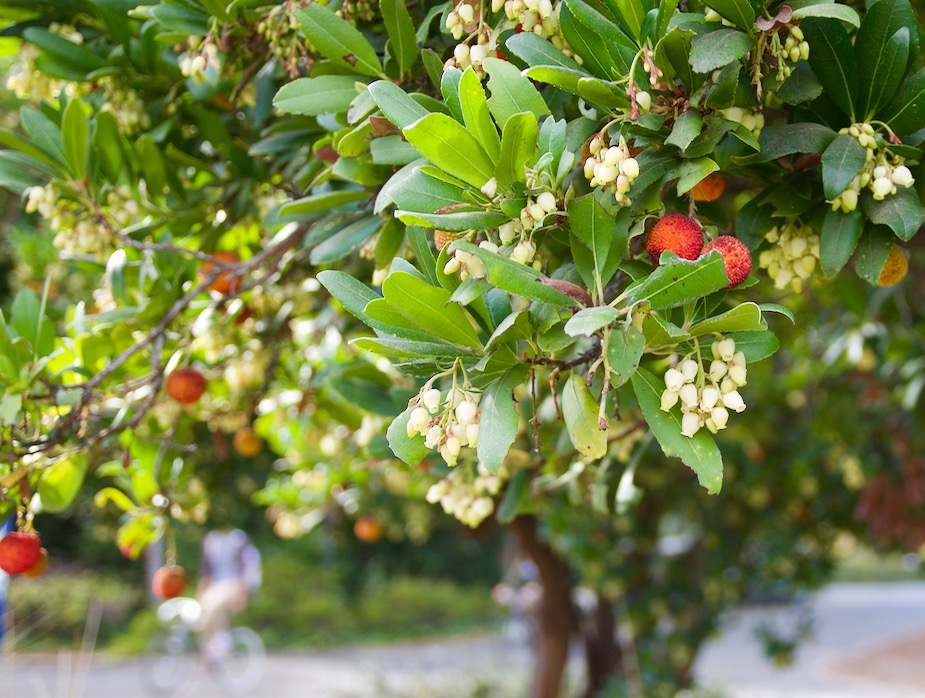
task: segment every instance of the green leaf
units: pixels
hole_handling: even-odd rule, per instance
[[[709,90],[706,98],[705,105],[708,109],[721,110],[733,106],[738,90],[741,67],[738,63],[731,63],[723,68],[715,81],[715,85]]]
[[[538,120],[551,112],[539,92],[527,78],[523,76],[517,68],[507,61],[489,57],[482,64],[489,76],[488,85],[491,95],[488,100],[488,106],[494,118],[503,129],[509,118],[519,113],[532,112]]]
[[[796,325],[796,318],[793,312],[788,308],[782,305],[774,303],[761,303],[759,306],[763,313],[775,313],[783,315],[789,319],[793,325]]]
[[[398,134],[376,138],[369,143],[370,153],[373,163],[381,165],[406,165],[419,159],[419,152]]]
[[[452,232],[459,232],[474,229],[487,229],[496,227],[509,219],[502,213],[478,209],[465,211],[459,211],[443,214],[433,214],[409,211],[398,209],[395,214],[400,220],[408,225],[414,225],[431,228],[436,228]]]
[[[319,283],[350,313],[360,319],[365,321],[364,309],[370,301],[380,297],[377,293],[349,274],[338,270],[327,270],[318,273],[316,277]]]
[[[834,19],[810,17],[801,22],[801,28],[811,46],[809,61],[814,72],[828,95],[852,121],[856,121],[854,107],[858,88],[858,68],[853,46],[847,31],[839,20]]]
[[[593,273],[590,277],[582,272],[582,277],[588,287],[600,291],[609,280],[602,277],[609,258],[612,242],[621,239],[615,228],[615,220],[604,208],[592,193],[579,198],[571,199],[566,206],[572,233],[591,253],[592,267]],[[618,251],[622,259],[623,246]]]
[[[682,196],[691,190],[706,177],[710,174],[719,170],[719,165],[710,158],[704,157],[695,159],[682,161],[682,163],[671,175],[678,175],[677,192],[678,196]]]
[[[603,49],[599,54],[598,61],[603,59],[605,71],[599,76],[611,80],[619,79],[628,75],[639,47],[612,21],[600,12],[587,0],[565,0],[559,5],[560,21],[566,40],[576,53],[587,60],[572,41],[576,34],[582,39],[586,39]],[[567,20],[562,17],[573,17],[580,25],[570,27],[571,31],[566,32]]]
[[[708,33],[695,36],[692,40],[690,58],[690,65],[696,73],[707,73],[740,59],[754,47],[754,39],[749,35],[737,30],[725,28]]]
[[[397,272],[390,275],[383,284],[383,295],[392,307],[422,330],[432,335],[462,346],[481,347],[481,343],[470,319],[459,305],[450,302],[450,293],[444,289],[436,287],[406,272]]]
[[[681,435],[681,417],[676,411],[668,412],[661,411],[661,400],[660,396],[664,386],[655,376],[643,369],[639,369],[632,375],[632,383],[639,405],[648,424],[666,456],[679,458],[697,474],[700,484],[711,494],[718,494],[722,487],[723,467],[721,454],[713,439],[705,429],[701,429],[691,438]]]
[[[342,191],[332,191],[313,195],[292,201],[287,203],[280,208],[279,216],[308,216],[312,214],[329,211],[341,205],[361,201],[369,197],[369,191],[346,190]]]
[[[319,53],[341,67],[366,75],[385,78],[377,53],[361,32],[326,7],[316,2],[296,12],[297,21],[308,39]]]
[[[871,222],[889,227],[902,241],[908,241],[915,235],[925,222],[925,210],[915,189],[898,187],[896,194],[889,195],[881,201],[876,201],[867,190],[861,195],[861,203],[864,213]]]
[[[498,472],[517,436],[519,425],[519,419],[513,394],[514,389],[525,382],[529,374],[529,369],[523,365],[516,365],[508,370],[501,378],[493,382],[483,393],[479,404],[480,412],[477,449],[478,462],[492,473]]]
[[[781,157],[796,153],[823,153],[837,135],[833,130],[820,124],[805,122],[791,124],[768,126],[762,129],[758,139],[761,149],[761,160],[766,161],[775,160]]]
[[[494,175],[494,164],[479,142],[465,127],[447,115],[432,113],[418,120],[404,130],[404,135],[420,153],[438,167],[458,177],[479,190]]]
[[[860,17],[856,10],[848,6],[840,4],[825,2],[827,3],[812,4],[798,9],[794,9],[792,17],[796,20],[803,19],[809,17],[821,17],[838,19],[847,23],[855,27],[861,27],[861,22]]]
[[[22,418],[22,412],[23,398],[22,393],[7,391],[0,400],[0,425],[7,427],[11,427],[20,422]]]
[[[309,257],[311,264],[317,265],[328,264],[340,260],[358,249],[381,228],[382,219],[376,216],[363,218],[353,222],[337,231],[312,249]]]
[[[753,302],[744,302],[728,311],[696,323],[689,329],[689,336],[694,337],[717,333],[726,334],[739,331],[762,331],[767,329],[767,324],[763,319],[760,307]]]
[[[81,99],[73,99],[67,104],[62,119],[62,139],[66,157],[71,173],[75,179],[80,179],[87,175],[87,165],[89,158],[90,135],[89,130],[89,120]]]
[[[354,76],[334,75],[323,75],[313,78],[300,78],[283,86],[274,97],[273,104],[280,111],[285,113],[315,116],[328,113],[343,113],[347,111],[351,103],[357,96],[357,80]]]
[[[42,357],[50,355],[54,348],[54,334],[53,325],[44,318],[42,303],[37,294],[29,288],[24,288],[17,293],[13,301],[10,311],[10,325],[19,336],[27,340],[33,349],[32,357]]]
[[[125,167],[124,159],[127,154],[120,145],[122,137],[115,117],[109,112],[100,112],[96,117],[96,127],[93,140],[94,152],[98,157],[101,168],[107,179],[111,182],[117,182],[120,178]]]
[[[34,145],[44,152],[56,162],[62,165],[66,165],[67,161],[60,129],[42,113],[36,110],[24,107],[20,111],[20,123]]]
[[[536,153],[539,129],[536,118],[532,113],[526,112],[514,115],[507,120],[503,128],[500,157],[495,172],[497,183],[502,189],[507,189],[516,183],[526,181],[526,166],[536,161],[537,157]]]
[[[807,61],[800,61],[793,67],[791,74],[781,85],[776,94],[780,100],[787,104],[794,105],[801,104],[813,100],[821,95],[823,91],[823,87],[813,72]]]
[[[826,277],[832,278],[842,269],[855,250],[864,226],[864,221],[860,211],[855,210],[849,213],[844,213],[839,210],[829,210],[826,214],[820,233],[820,259],[822,270]]]
[[[637,369],[646,344],[646,339],[643,333],[637,330],[629,324],[611,329],[607,345],[607,358],[612,374],[616,374],[616,378],[612,378],[615,387],[619,387],[626,383]]]
[[[705,0],[704,4],[713,9],[723,17],[733,23],[739,28],[749,32],[753,30],[756,17],[755,12],[748,0]]]
[[[397,458],[411,466],[416,466],[431,453],[431,449],[424,445],[425,437],[420,435],[408,436],[407,427],[413,407],[408,407],[394,419],[387,430],[386,436],[390,448]]]
[[[427,116],[430,112],[413,99],[402,89],[390,81],[381,80],[371,83],[368,87],[369,91],[380,110],[387,119],[400,129],[404,129],[422,117]]]
[[[879,279],[886,261],[894,245],[894,237],[892,232],[889,228],[879,225],[867,225],[855,252],[855,270],[858,276],[872,285],[876,285]]]
[[[722,255],[715,250],[700,259],[692,261],[675,258],[663,263],[638,285],[632,288],[629,302],[633,304],[649,300],[652,310],[660,310],[680,306],[687,302],[726,288],[729,284]]]
[[[94,495],[94,505],[98,508],[104,508],[107,504],[111,502],[124,512],[128,512],[135,508],[135,505],[129,497],[121,491],[113,487],[104,487]],[[117,467],[122,467],[120,462]]]
[[[844,191],[855,177],[857,177],[866,163],[867,149],[859,144],[858,139],[848,134],[843,134],[836,137],[825,150],[821,159],[824,190],[826,200],[832,200]]]
[[[646,9],[642,0],[608,0],[607,5],[613,12],[622,25],[627,29],[630,36],[634,38],[636,42],[641,44],[643,38],[641,32],[646,13]]]
[[[400,170],[388,180],[377,195],[374,213],[380,213],[393,204],[400,208],[420,212],[433,212],[447,206],[457,205],[465,201],[462,188],[431,176],[422,171],[423,160],[416,163],[412,163]]]
[[[575,449],[584,456],[593,459],[601,459],[607,453],[607,430],[600,428],[598,417],[599,406],[591,394],[583,379],[573,371],[570,375],[564,387],[562,399],[562,413],[569,436]]]
[[[764,331],[748,331],[729,333],[727,337],[732,338],[736,344],[736,349],[743,352],[747,362],[752,363],[760,361],[771,356],[779,349],[780,343],[775,334],[765,329]]]
[[[530,486],[527,471],[521,468],[516,470],[505,490],[503,498],[497,512],[497,520],[503,524],[511,523],[529,501]]]
[[[175,4],[161,4],[149,7],[148,12],[159,24],[166,28],[183,34],[195,36],[205,36],[210,30],[210,16]]]
[[[692,41],[695,35],[693,31],[675,27],[668,32],[659,42],[656,49],[656,58],[661,64],[668,63],[688,90],[692,90],[695,83],[695,77],[690,64],[690,58]]]
[[[408,11],[406,3],[398,0],[380,0],[380,9],[389,39],[388,46],[390,54],[394,57],[398,65],[400,74],[404,75],[416,62],[418,55],[418,48],[414,24]]]
[[[33,26],[26,28],[21,35],[25,40],[41,48],[45,54],[53,58],[77,69],[85,75],[91,72],[107,67],[107,61],[84,46],[75,43],[58,34],[49,31],[41,27]]]
[[[361,349],[375,353],[388,358],[413,359],[428,359],[429,365],[433,365],[435,361],[443,359],[455,359],[459,357],[473,357],[477,356],[476,352],[445,342],[429,342],[409,340],[396,337],[380,336],[382,337],[362,337],[350,341],[351,344]]]
[[[149,134],[144,134],[135,141],[134,150],[148,189],[152,196],[159,197],[163,194],[166,180],[166,169],[160,149]]]
[[[87,463],[85,454],[76,454],[58,462],[46,469],[43,474],[38,486],[38,492],[44,510],[51,513],[58,513],[64,511],[74,500],[81,487],[86,473]]]
[[[459,89],[460,106],[465,126],[469,132],[473,134],[485,150],[491,160],[497,162],[501,151],[501,140],[488,108],[487,99],[479,77],[470,66],[464,72],[460,80]]]
[[[492,285],[505,291],[519,295],[532,300],[546,302],[562,306],[571,306],[576,304],[575,300],[558,290],[542,283],[547,277],[532,268],[514,261],[502,255],[481,248],[462,240],[457,240],[452,245],[451,250],[459,249],[477,255],[485,264],[488,280]]]
[[[909,56],[910,42],[910,31],[908,27],[902,27],[890,37],[879,35],[875,29],[870,29],[873,23],[866,20],[858,33],[855,46],[860,73],[857,101],[857,113],[865,116],[865,121],[872,118],[880,106],[892,99],[904,76]]]
[[[583,61],[582,67],[602,79],[613,80],[617,71],[608,51],[606,43],[598,34],[590,31],[578,21],[566,2],[559,4],[560,26],[564,37],[569,46]]]
[[[665,140],[666,145],[674,145],[683,151],[699,134],[703,125],[703,114],[695,109],[689,109],[681,114],[675,122],[671,132]]]
[[[573,315],[567,322],[564,328],[566,334],[573,337],[582,336],[590,337],[598,331],[610,324],[619,316],[619,312],[611,306],[597,306],[583,309]]]
[[[897,95],[882,114],[880,118],[890,125],[897,135],[904,136],[920,130],[925,122],[925,68],[922,68],[907,78],[900,88]]]
[[[579,74],[590,75],[573,59],[565,54],[546,40],[531,32],[520,32],[509,36],[505,41],[504,45],[505,51],[519,58],[530,67],[549,66],[563,68],[570,71],[575,71]]]

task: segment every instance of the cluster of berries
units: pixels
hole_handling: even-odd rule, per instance
[[[444,396],[439,389],[425,385],[417,396],[409,402],[409,406],[417,405],[411,412],[407,426],[407,433],[410,438],[419,435],[425,436],[425,445],[430,448],[438,448],[441,455],[450,466],[456,465],[462,447],[476,448],[477,444],[480,412],[478,406],[481,395],[477,390],[454,387]]]
[[[209,36],[204,42],[200,37],[192,36],[187,41],[188,49],[179,62],[179,68],[183,76],[189,78],[195,83],[200,83],[208,80],[213,83],[217,82],[220,77],[222,65],[217,46]]]
[[[703,426],[714,434],[728,425],[729,411],[742,412],[746,406],[737,388],[746,385],[747,371],[744,353],[736,350],[735,341],[729,337],[712,342],[713,361],[706,372],[698,359],[686,358],[675,368],[667,369],[664,378],[666,387],[661,396],[661,409],[667,412],[680,402],[682,414],[681,434],[692,438]]]
[[[584,175],[589,181],[592,187],[609,187],[612,191],[618,204],[627,207],[630,203],[627,193],[639,174],[639,167],[636,159],[631,156],[625,139],[621,136],[618,143],[608,147],[605,142],[602,133],[592,138],[588,146],[589,155],[584,162]],[[642,93],[637,93],[637,101]]]
[[[802,60],[809,60],[810,46],[799,26],[789,26],[785,40],[781,40],[782,34],[777,31],[770,33],[769,58],[770,64],[777,69],[777,81],[782,81],[789,77],[797,63]]]
[[[646,251],[650,260],[655,266],[659,266],[660,258],[663,252],[670,251],[682,259],[694,260],[704,256],[715,250],[719,251],[724,261],[726,275],[729,280],[729,288],[733,288],[746,280],[751,272],[752,266],[751,255],[746,245],[736,238],[728,235],[719,236],[705,245],[703,231],[697,221],[681,214],[670,213],[659,219],[648,235],[646,242]]]
[[[796,218],[791,218],[780,227],[776,226],[767,233],[765,239],[773,245],[759,254],[759,267],[767,269],[768,274],[778,289],[783,289],[790,285],[797,294],[802,290],[802,283],[812,276],[818,262],[820,253],[820,237],[813,229]]]
[[[908,188],[915,182],[910,169],[903,164],[904,160],[898,156],[890,157],[883,147],[884,143],[870,123],[859,123],[840,130],[840,135],[848,134],[856,138],[862,147],[866,148],[866,162],[861,171],[849,184],[847,188],[831,201],[832,209],[847,212],[857,209],[859,193],[865,188],[869,189],[874,199],[880,201],[897,192],[897,186]]]
[[[499,493],[507,474],[503,468],[498,474],[492,475],[482,466],[478,464],[474,478],[470,468],[456,468],[447,476],[430,487],[426,496],[427,501],[432,504],[440,503],[445,512],[453,516],[465,525],[475,528],[493,513],[495,507],[493,497]]]
[[[562,33],[559,20],[559,4],[555,4],[549,0],[492,0],[492,11],[496,13],[503,9],[506,17],[515,26],[515,30],[519,32],[531,32],[549,41],[558,49],[575,60],[579,64],[583,63],[582,58],[574,53],[567,43]]]

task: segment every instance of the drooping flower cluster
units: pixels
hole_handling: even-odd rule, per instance
[[[840,130],[840,135],[848,134],[857,139],[860,145],[866,149],[866,161],[860,173],[851,181],[846,189],[830,201],[833,210],[852,211],[857,208],[859,194],[863,188],[869,189],[874,199],[879,201],[897,192],[897,186],[907,188],[914,184],[914,179],[910,170],[905,165],[902,157],[889,154],[873,126],[868,123],[858,123]]]
[[[342,7],[337,13],[348,21],[354,24],[358,21],[365,22],[372,22],[377,16],[377,12],[379,4],[378,0],[347,0]]]
[[[516,31],[531,32],[547,40],[566,55],[574,59],[577,63],[582,64],[583,60],[572,51],[565,40],[560,27],[559,16],[559,10],[560,4],[554,4],[549,0],[492,0],[492,12],[499,12],[503,7],[506,18],[515,26]]]
[[[487,57],[495,56],[497,52],[497,39],[491,27],[486,23],[481,22],[480,9],[467,2],[460,2],[447,14],[446,27],[457,41],[463,40],[454,48],[453,56],[446,61],[446,67],[454,67],[463,70],[471,66],[480,77],[484,75],[483,62]]]
[[[737,389],[746,384],[747,373],[745,357],[743,351],[736,351],[735,341],[729,337],[712,342],[713,360],[706,372],[698,359],[686,358],[675,368],[667,369],[664,378],[666,387],[661,396],[661,409],[667,412],[680,402],[682,414],[681,434],[692,438],[703,426],[714,434],[727,426],[730,411],[741,412],[745,410],[745,404]]]
[[[426,496],[427,501],[432,504],[440,503],[445,512],[453,516],[466,525],[475,528],[493,513],[495,506],[493,497],[497,495],[508,476],[504,467],[495,475],[490,474],[483,466],[479,465],[474,476],[470,468],[456,468],[445,477],[430,487]]]
[[[782,82],[792,74],[793,69],[800,60],[808,60],[811,45],[806,41],[801,29],[797,26],[790,26],[785,38],[782,42],[782,34],[776,31],[771,32],[769,38],[769,63],[777,69],[777,79]]]
[[[220,77],[222,65],[219,55],[217,46],[209,36],[204,42],[198,37],[189,37],[188,42],[188,51],[180,58],[179,67],[182,75],[189,78],[196,83],[200,83],[204,81],[217,82]]]
[[[757,138],[765,124],[765,119],[763,114],[760,109],[751,108],[745,109],[741,107],[733,106],[721,111],[720,114],[725,118],[731,121],[741,124]]]
[[[775,226],[766,234],[765,239],[773,244],[759,254],[759,266],[765,268],[778,289],[783,289],[790,285],[797,294],[802,290],[802,283],[811,277],[819,260],[820,248],[820,238],[811,226],[806,225],[796,218],[790,218],[782,227]]]
[[[299,2],[287,2],[273,5],[264,17],[257,24],[257,32],[264,37],[269,46],[270,50],[280,61],[291,78],[300,74],[302,60],[308,57],[309,46],[307,41],[301,34],[296,15],[296,11],[306,4],[303,0]]]
[[[11,68],[6,83],[6,88],[15,94],[18,99],[34,101],[43,100],[49,102],[55,101],[63,90],[69,97],[78,93],[78,84],[50,77],[36,67],[35,60],[39,54],[38,48],[26,42],[21,42],[17,61]],[[83,35],[72,26],[53,22],[48,27],[48,31],[81,46],[84,41]]]
[[[584,161],[584,173],[592,187],[603,187],[611,189],[619,205],[626,206],[631,204],[627,194],[631,186],[639,174],[639,167],[637,161],[631,156],[625,139],[621,136],[618,143],[608,147],[604,141],[604,137],[599,134],[590,140],[589,149],[590,156]]]
[[[146,104],[137,91],[127,86],[114,76],[104,76],[99,79],[97,83],[99,89],[103,91],[104,99],[100,110],[110,112],[116,120],[121,130],[125,135],[130,136],[151,126],[151,119],[145,108]]]
[[[430,448],[437,448],[444,459],[451,466],[457,463],[462,447],[476,448],[479,428],[480,411],[478,405],[482,394],[477,390],[455,386],[444,394],[438,389],[426,384],[417,396],[410,401],[409,406],[417,405],[410,414],[406,430],[409,438],[419,435],[425,436],[425,445]]]

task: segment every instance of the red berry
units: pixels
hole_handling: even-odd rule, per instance
[[[181,595],[185,589],[186,585],[186,575],[185,571],[182,567],[174,565],[170,565],[159,568],[154,574],[152,580],[152,591],[157,598],[164,599],[174,598]]]
[[[21,574],[34,567],[41,556],[41,543],[39,537],[33,533],[12,532],[0,539],[0,569],[11,575]]]
[[[650,261],[658,267],[661,253],[669,250],[682,259],[692,260],[697,259],[703,247],[703,235],[701,227],[695,220],[681,214],[671,213],[660,218],[650,232],[646,241],[646,248]]]
[[[206,380],[196,369],[184,368],[173,371],[166,379],[166,391],[169,396],[182,404],[192,404],[199,400],[206,388]]]
[[[726,235],[717,238],[707,244],[703,249],[702,256],[715,249],[720,251],[724,259],[726,274],[730,282],[729,288],[733,288],[744,282],[751,272],[752,266],[751,254],[746,245],[734,237]]]

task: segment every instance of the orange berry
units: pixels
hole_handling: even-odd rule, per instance
[[[726,184],[726,180],[722,175],[715,173],[711,173],[697,184],[692,191],[692,197],[694,201],[701,202],[711,202],[720,198],[724,191]]]
[[[262,441],[252,428],[248,427],[243,427],[236,432],[233,439],[233,445],[236,451],[242,456],[250,458],[258,455],[262,450]]]
[[[458,234],[446,231],[438,230],[434,230],[434,240],[436,249],[438,253],[442,251],[444,247],[462,236]]]
[[[382,535],[382,525],[376,518],[369,516],[365,516],[358,519],[354,526],[354,533],[357,539],[361,542],[371,544],[379,541]]]
[[[886,260],[880,275],[877,281],[877,285],[881,287],[886,287],[894,285],[903,279],[908,274],[908,254],[906,250],[895,245],[891,250]]]
[[[152,580],[152,591],[157,598],[164,599],[174,598],[181,595],[185,589],[186,585],[186,575],[185,571],[182,567],[175,565],[170,565],[159,568],[154,574]]]
[[[47,549],[41,547],[39,553],[39,557],[35,564],[23,573],[25,576],[32,577],[37,577],[42,575],[47,570],[49,563],[49,555]]]
[[[726,235],[718,237],[703,247],[702,257],[715,249],[720,251],[724,259],[726,275],[730,282],[729,289],[738,286],[751,274],[752,264],[751,254],[746,245],[734,237]]]
[[[659,219],[653,227],[646,240],[646,250],[650,260],[654,265],[658,266],[661,254],[666,250],[672,252],[681,258],[689,260],[697,259],[703,247],[703,235],[701,227],[695,220],[681,214],[671,213]]]
[[[166,379],[166,391],[169,396],[181,404],[191,404],[197,402],[205,391],[206,381],[200,372],[194,369],[185,368],[174,370]]]
[[[209,289],[224,296],[235,291],[240,281],[239,277],[232,280],[229,272],[223,272],[210,284]],[[225,264],[235,264],[240,262],[240,258],[235,252],[219,251],[212,254],[212,257],[219,262]],[[204,281],[217,265],[211,262],[207,262],[200,268],[200,278]]]

